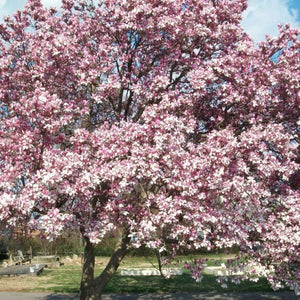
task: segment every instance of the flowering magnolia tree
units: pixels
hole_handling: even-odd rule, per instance
[[[84,265],[81,286],[81,299],[98,299],[127,252],[142,245],[162,251],[171,243],[173,251],[182,246],[191,249],[222,249],[238,245],[248,259],[263,265],[273,288],[279,288],[283,282],[299,292],[300,268],[300,223],[299,158],[300,95],[299,90],[299,31],[283,25],[277,38],[270,38],[256,46],[240,26],[241,14],[246,7],[246,0],[121,0],[83,1],[63,0],[60,10],[44,8],[39,0],[29,0],[25,7],[0,25],[0,117],[0,214],[2,222],[13,227],[22,224],[43,230],[50,240],[61,234],[65,228],[79,228],[85,241]],[[112,232],[120,238],[115,251],[102,274],[94,278],[94,246]],[[201,280],[201,267],[190,266],[194,278]]]

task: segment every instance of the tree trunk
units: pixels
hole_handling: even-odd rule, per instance
[[[84,259],[83,272],[80,291],[80,300],[97,300],[101,299],[101,296],[105,287],[111,279],[116,272],[122,260],[130,250],[130,237],[128,237],[128,232],[124,233],[119,242],[116,246],[115,250],[110,259],[106,267],[103,271],[98,277],[94,279],[94,269],[95,259],[94,248],[91,243],[87,243],[85,248]],[[92,249],[89,249],[91,245]]]
[[[90,242],[88,238],[87,238],[85,239],[86,243],[84,251],[83,266],[82,276],[80,290],[80,299],[82,300],[95,299],[92,296],[94,288],[93,286],[94,278],[95,255],[93,244]]]
[[[158,269],[160,273],[161,276],[165,279],[166,279],[166,277],[163,273],[162,265],[162,261],[160,252],[157,250],[155,250],[155,252],[157,259],[158,265]]]

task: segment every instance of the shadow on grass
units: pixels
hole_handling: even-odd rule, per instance
[[[222,288],[218,282],[216,281],[217,277],[210,275],[203,275],[202,283],[197,283],[190,275],[185,273],[179,276],[173,276],[169,279],[165,279],[159,276],[122,276],[118,272],[112,279],[106,287],[104,291],[106,293],[183,293],[187,292],[204,293],[231,293],[264,292],[273,292],[265,278],[261,278],[258,282],[243,281],[238,285],[233,284],[228,279],[228,288]],[[47,270],[40,276],[46,276],[50,278],[47,282],[41,283],[38,287],[38,291],[51,291],[57,293],[78,293],[80,285],[81,272],[75,268],[67,268],[64,270],[60,269],[56,270]]]
[[[213,275],[204,275],[201,283],[197,283],[189,274],[184,274],[179,276],[174,276],[168,279],[164,279],[158,276],[125,276],[115,275],[105,289],[105,293],[158,293],[165,292],[163,293],[194,292],[210,292],[214,293],[216,292],[227,293],[234,292],[232,293],[241,292],[270,292],[274,291],[269,286],[267,280],[262,278],[256,283],[248,281],[245,281],[238,285],[228,283],[228,288],[222,288]]]
[[[44,297],[43,299],[46,300],[73,300],[78,299],[78,295],[77,294],[75,295],[58,294],[55,293],[56,294],[52,294]]]

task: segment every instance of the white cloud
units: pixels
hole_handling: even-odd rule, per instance
[[[3,8],[5,5],[7,1],[8,0],[0,0],[0,8]]]
[[[55,7],[59,8],[61,5],[61,0],[43,0],[41,1],[44,6],[49,7]]]
[[[10,15],[9,14],[6,8],[7,0],[0,0],[0,23],[4,22],[3,21],[4,16]]]
[[[253,38],[255,42],[265,39],[265,35],[267,34],[275,37],[278,33],[278,29],[277,25],[280,24],[290,23],[292,27],[300,27],[300,24],[297,20],[297,10],[290,10],[288,5],[290,1],[288,0],[248,0],[248,6],[247,10],[243,14],[243,18],[242,25],[246,32]]]

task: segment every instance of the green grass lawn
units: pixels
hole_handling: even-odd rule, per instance
[[[128,293],[126,292],[141,293],[180,292],[255,292],[260,291],[267,292],[271,292],[272,290],[269,286],[266,279],[262,278],[257,282],[245,281],[238,285],[233,284],[229,282],[227,289],[223,289],[217,281],[215,276],[211,275],[204,275],[200,284],[191,278],[189,274],[185,273],[179,276],[173,276],[169,279],[165,279],[159,276],[121,276],[118,271],[117,273],[105,289],[105,292],[112,293]],[[80,267],[68,266],[64,266],[59,269],[45,270],[39,277],[47,277],[47,281],[41,281],[35,290],[40,291],[67,292],[77,293],[79,290],[81,271]]]
[[[272,290],[269,286],[266,278],[261,278],[258,282],[244,281],[238,285],[233,284],[228,280],[228,288],[223,289],[217,281],[215,276],[211,275],[203,275],[203,280],[199,283],[192,279],[189,274],[185,273],[179,276],[173,276],[169,279],[165,279],[159,276],[120,276],[120,269],[112,279],[104,291],[110,293],[147,293],[176,292],[256,292],[260,291],[265,292],[271,292]],[[58,269],[45,269],[43,273],[39,276],[39,281],[34,290],[37,291],[68,292],[77,293],[79,289],[81,274],[81,266],[66,265]],[[150,267],[149,261],[142,257],[129,257],[121,264],[120,268],[145,267]],[[218,257],[210,256],[210,260],[208,261],[208,265],[215,265],[225,261],[224,257]],[[96,275],[100,273],[103,267],[98,265],[96,268]],[[152,258],[154,264],[156,258]]]

